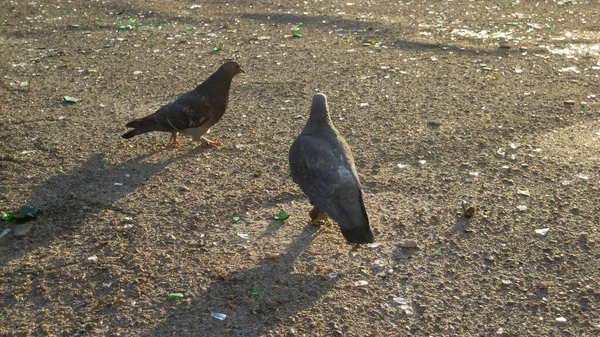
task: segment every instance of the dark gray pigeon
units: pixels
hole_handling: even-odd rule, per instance
[[[134,120],[126,124],[126,127],[134,129],[122,135],[123,138],[128,139],[147,132],[158,131],[171,132],[173,141],[176,145],[180,144],[176,133],[181,132],[192,136],[193,141],[200,141],[202,146],[218,146],[222,143],[209,141],[204,136],[214,124],[220,120],[226,109],[231,83],[234,76],[244,71],[236,61],[227,61],[218,70],[193,90],[184,94],[174,101],[162,107],[154,113],[143,118]]]
[[[325,214],[337,222],[346,240],[354,244],[370,243],[374,241],[374,236],[370,228],[368,218],[362,197],[361,186],[350,149],[345,140],[340,135],[334,126],[329,115],[326,95],[318,93],[313,96],[310,116],[306,125],[291,147],[289,153],[289,159],[291,174],[293,179],[307,196],[314,207],[309,214],[313,221]]]

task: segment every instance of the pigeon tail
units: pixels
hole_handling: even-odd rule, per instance
[[[135,120],[128,122],[125,126],[129,128],[137,128],[135,129],[142,127],[144,123],[143,124],[144,120],[142,119],[139,119]]]
[[[135,130],[130,130],[130,131],[122,135],[121,137],[125,139],[129,139],[139,134],[137,129],[133,129]]]
[[[363,244],[370,243],[374,242],[374,236],[370,228],[368,227],[345,228],[341,227],[342,234],[348,242],[355,244]]]
[[[160,130],[162,129],[160,125],[156,125],[156,120],[153,118],[148,118],[153,116],[149,116],[144,118],[134,120],[127,123],[126,127],[130,128],[134,128],[134,130],[131,130],[121,136],[123,137],[121,138],[128,139],[138,135],[148,132]]]

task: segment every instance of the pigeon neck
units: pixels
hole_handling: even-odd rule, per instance
[[[331,119],[327,110],[326,109],[318,108],[317,109],[313,108],[312,107],[311,112],[309,119],[307,123],[308,124],[316,126],[325,125],[333,126]]]
[[[197,91],[202,91],[202,88],[206,88],[203,90],[214,90],[219,91],[224,90],[224,92],[228,94],[232,81],[232,77],[225,74],[220,71],[214,73],[196,88]]]

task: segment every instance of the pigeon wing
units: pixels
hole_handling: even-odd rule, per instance
[[[199,127],[206,123],[210,118],[212,105],[207,98],[192,91],[183,95],[175,101],[164,106],[155,113],[155,118],[162,126],[171,130],[182,130]]]
[[[313,203],[317,199],[325,198],[335,193],[335,179],[336,169],[338,164],[334,154],[330,151],[320,142],[312,137],[306,136],[300,136],[292,145],[290,149],[290,167],[293,180],[296,182]]]

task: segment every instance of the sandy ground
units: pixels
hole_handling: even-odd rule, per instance
[[[600,12],[596,1],[305,1],[65,1],[4,1],[0,7],[0,188],[0,210],[9,212],[31,203],[44,213],[26,224],[0,222],[0,231],[12,229],[0,239],[0,336],[597,336],[600,332],[600,103]],[[309,203],[288,175],[287,150],[307,119],[311,95],[317,90],[328,94],[334,122],[351,146],[363,184],[366,205],[378,245],[357,247],[346,244],[336,224],[317,228],[308,224]],[[201,82],[227,58],[236,58],[248,72],[234,78],[228,110],[209,136],[225,145],[203,150],[184,137],[181,148],[168,145],[169,133],[154,133],[123,141],[126,121],[148,114]],[[477,210],[473,218],[465,218],[461,201]],[[287,221],[273,220],[280,209],[291,214]],[[81,99],[72,105],[63,101],[64,95]],[[293,26],[304,36],[291,38]],[[168,299],[172,293],[183,293],[182,299]],[[407,240],[416,240],[418,248],[407,247]]]

